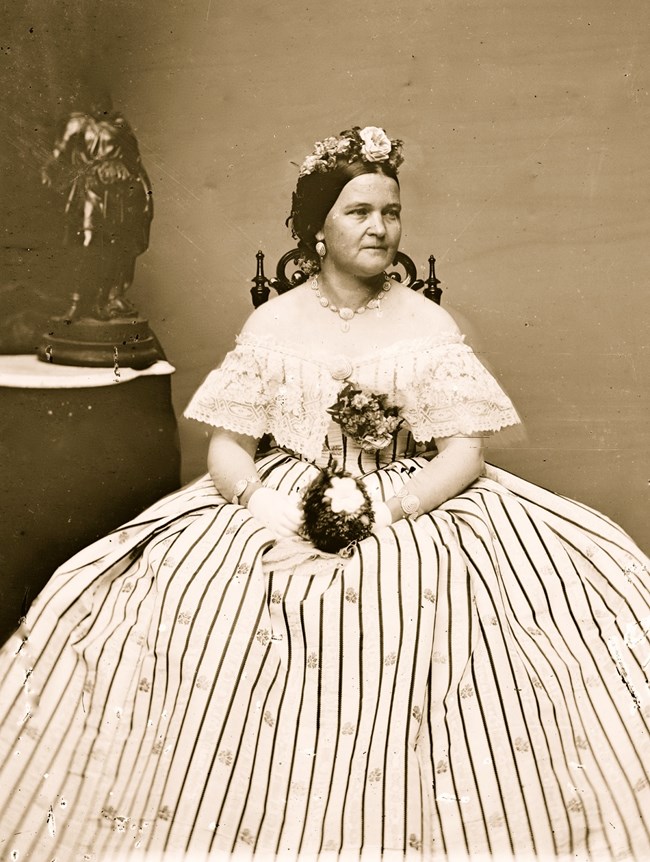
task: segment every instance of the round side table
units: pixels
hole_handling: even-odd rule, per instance
[[[163,360],[143,370],[78,367],[48,364],[31,355],[9,356],[0,356],[0,639],[4,640],[15,628],[20,618],[56,568],[78,550],[138,514],[142,509],[180,486],[180,456],[177,425],[171,402],[171,376],[175,368]]]

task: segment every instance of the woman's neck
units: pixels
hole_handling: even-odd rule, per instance
[[[370,299],[381,291],[385,278],[383,272],[373,278],[363,279],[350,274],[332,271],[324,264],[318,276],[319,291],[339,307],[346,307],[355,309],[365,304]]]

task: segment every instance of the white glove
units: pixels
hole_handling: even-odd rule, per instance
[[[374,522],[372,532],[376,533],[380,530],[388,526],[392,523],[392,514],[387,504],[382,501],[372,501],[372,505],[374,517]]]
[[[260,487],[253,492],[248,501],[247,507],[251,514],[277,535],[283,537],[289,537],[297,534],[302,523],[303,515],[298,505],[298,496],[291,496],[281,491],[264,487]]]

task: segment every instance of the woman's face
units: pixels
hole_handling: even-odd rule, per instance
[[[333,268],[364,278],[376,276],[391,265],[399,245],[401,234],[401,210],[399,186],[394,179],[378,173],[369,173],[355,177],[345,185],[316,237],[326,243],[327,255],[322,264],[322,269]]]

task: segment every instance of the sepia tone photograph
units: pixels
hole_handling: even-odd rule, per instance
[[[650,262],[649,253],[650,13],[645,2],[377,0],[371,4],[202,0],[26,0],[3,8],[0,19],[0,197],[0,862],[348,862],[601,862],[650,860]]]

